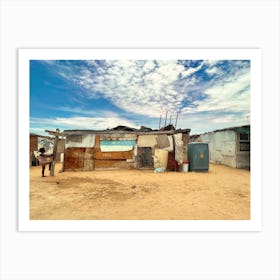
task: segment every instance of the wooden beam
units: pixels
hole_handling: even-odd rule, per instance
[[[53,161],[52,163],[50,172],[50,176],[54,176],[55,170],[56,158],[57,148],[59,137],[59,133],[60,133],[59,129],[56,129],[56,133],[54,141],[53,157]]]
[[[62,131],[61,133],[59,129],[55,130],[57,131],[47,130],[44,131],[47,132],[51,135],[56,136],[65,136],[65,135]]]

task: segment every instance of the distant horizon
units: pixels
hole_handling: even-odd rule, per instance
[[[178,113],[177,129],[190,129],[192,134],[200,134],[229,127],[250,125],[250,60],[245,60],[30,60],[30,133],[47,136],[46,130],[54,130],[58,128],[62,130],[104,130],[113,128],[120,125],[136,128],[143,126],[158,130],[160,115],[162,128],[168,110],[166,126],[170,123],[175,125],[177,111]]]

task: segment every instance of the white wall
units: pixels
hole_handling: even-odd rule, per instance
[[[223,131],[213,132],[201,135],[201,138],[203,142],[207,142],[209,145],[209,157],[211,162],[222,164],[233,167],[236,167],[236,132],[231,130],[226,130],[228,131]]]

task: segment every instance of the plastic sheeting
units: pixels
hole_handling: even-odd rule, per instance
[[[137,143],[138,147],[154,147],[157,143],[157,139],[156,141],[157,136],[155,135],[140,135],[139,134]]]
[[[95,135],[93,134],[89,134],[87,135],[68,135],[66,138],[65,148],[79,147],[80,148],[87,148],[94,147],[95,143]]]
[[[173,135],[175,143],[175,159],[177,162],[181,164],[182,163],[184,159],[184,155],[183,150],[184,144],[182,140],[182,133],[178,133]]]
[[[158,147],[161,149],[166,148],[170,146],[170,143],[167,135],[158,135],[156,139],[157,141]]]

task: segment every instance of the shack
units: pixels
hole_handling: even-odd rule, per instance
[[[199,141],[208,143],[209,149],[210,162],[226,165],[231,167],[238,168],[250,169],[250,124],[245,126],[232,127],[216,130],[212,132],[208,132],[200,135],[200,137],[194,137],[195,141]]]
[[[35,166],[39,164],[38,161],[35,156],[34,152],[36,152],[41,148],[45,148],[47,154],[49,154],[53,153],[54,143],[54,138],[49,136],[44,136],[32,133],[31,132],[29,137],[30,157],[30,164],[31,166]],[[60,163],[63,159],[64,152],[65,146],[65,139],[58,139],[58,144],[56,156],[56,161]]]
[[[175,129],[172,125],[158,130],[153,130],[149,128],[143,127],[136,129],[123,126],[119,126],[112,129],[102,130],[64,130],[63,134],[66,140],[65,145],[65,151],[63,167],[63,171],[82,171],[99,170],[122,169],[153,169],[165,165],[165,170],[177,170],[177,163],[180,164],[187,158],[187,152],[186,148],[189,141],[189,137],[190,129]]]

